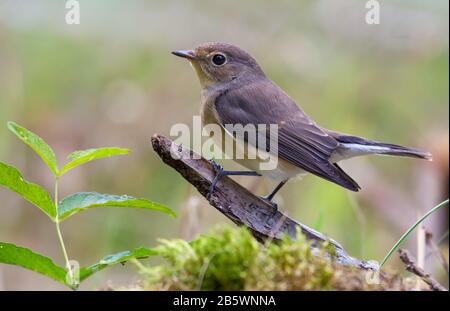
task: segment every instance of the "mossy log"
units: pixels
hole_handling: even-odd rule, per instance
[[[267,239],[280,240],[285,233],[295,240],[298,227],[305,237],[312,242],[313,247],[321,242],[328,241],[335,247],[334,257],[337,263],[365,270],[377,270],[377,264],[355,258],[349,255],[339,243],[317,231],[302,224],[284,214],[228,177],[221,178],[212,194],[208,197],[208,191],[216,173],[212,164],[207,160],[198,156],[194,157],[194,153],[190,150],[174,143],[169,139],[161,135],[155,134],[151,139],[153,148],[165,163],[177,171],[205,197],[211,205],[228,218],[238,225],[246,226],[258,240],[262,241]]]

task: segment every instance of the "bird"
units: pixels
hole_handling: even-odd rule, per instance
[[[429,152],[394,144],[381,142],[330,130],[322,127],[312,120],[295,101],[266,75],[257,62],[249,53],[232,44],[217,42],[209,42],[198,45],[190,50],[180,50],[172,51],[173,55],[186,59],[190,62],[199,80],[201,89],[201,115],[202,125],[214,124],[219,126],[222,137],[231,137],[238,145],[276,154],[277,164],[275,168],[268,170],[261,170],[261,157],[251,158],[232,159],[250,170],[248,171],[228,171],[213,162],[216,174],[209,190],[209,195],[215,190],[215,186],[222,176],[229,175],[264,176],[277,182],[277,186],[267,195],[261,198],[272,204],[276,205],[272,200],[277,192],[292,178],[310,173],[344,188],[356,192],[361,189],[357,182],[340,167],[338,162],[358,156],[374,154],[410,157],[432,161],[432,156]],[[228,130],[226,125],[238,125],[277,125],[277,147],[275,151],[260,148],[257,139],[250,140],[245,136],[238,136]],[[268,136],[268,129],[262,130],[256,129],[259,138]]]

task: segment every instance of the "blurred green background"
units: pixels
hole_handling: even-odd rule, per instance
[[[426,211],[448,196],[449,75],[448,48],[448,0],[381,1],[381,25],[365,24],[365,0],[279,1],[155,1],[81,0],[81,25],[65,24],[65,1],[0,0],[0,161],[19,167],[27,179],[52,188],[52,176],[36,155],[6,130],[6,122],[11,119],[39,134],[55,149],[61,163],[70,151],[95,147],[117,146],[133,149],[130,155],[94,162],[69,173],[61,181],[61,196],[80,191],[94,191],[145,197],[164,204],[178,212],[176,220],[157,212],[126,209],[96,209],[82,213],[63,223],[62,228],[70,256],[86,266],[108,254],[141,246],[155,246],[158,238],[182,237],[189,240],[216,224],[228,221],[207,204],[187,182],[160,161],[151,148],[150,137],[155,133],[169,134],[172,124],[183,122],[192,125],[192,115],[199,115],[200,93],[198,81],[188,64],[170,54],[170,50],[190,48],[205,41],[222,41],[236,44],[254,55],[268,75],[298,102],[311,117],[324,127],[383,141],[424,148],[435,154],[433,163],[403,158],[371,157],[354,159],[342,165],[364,189],[355,194],[312,176],[288,184],[277,198],[280,208],[296,219],[325,233],[337,240],[354,256],[380,261],[404,230]],[[52,224],[35,208],[4,188],[0,188],[0,240],[23,245],[53,258],[63,266],[63,260]],[[15,267],[0,265],[0,290],[23,289],[63,289],[59,285],[36,274]],[[82,285],[82,289],[102,288],[107,284],[125,286],[139,279],[135,265],[127,264],[99,273]],[[436,241],[448,231],[448,212],[445,208],[426,221],[425,227],[432,232]],[[245,177],[238,180],[257,193],[264,194],[273,186],[260,179]],[[435,256],[428,256],[425,268],[447,284],[448,278]],[[406,246],[415,253],[417,243],[415,236],[411,236]],[[448,261],[448,239],[439,245]],[[393,268],[402,268],[396,258],[388,263]]]

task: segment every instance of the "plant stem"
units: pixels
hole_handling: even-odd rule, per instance
[[[73,273],[70,264],[64,241],[61,233],[60,226],[58,211],[58,191],[59,177],[56,177],[55,179],[54,198],[55,202],[56,214],[55,224],[57,233],[61,247],[65,261],[68,271],[70,279],[71,286],[75,284],[72,284],[73,280]]]
[[[383,260],[379,267],[379,271],[383,267],[386,262],[397,248],[398,248],[398,246],[404,242],[404,241],[412,231],[430,215],[439,209],[443,207],[449,203],[449,199],[447,199],[434,207],[416,221],[400,238],[394,245],[390,250]]]
[[[61,247],[69,274],[72,280],[73,276],[72,271],[69,261],[63,238],[61,232],[59,222],[56,222],[56,229]]]

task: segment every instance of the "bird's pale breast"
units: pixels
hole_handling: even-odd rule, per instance
[[[213,124],[219,125],[221,130],[221,136],[217,138],[214,134],[212,137],[216,145],[227,152],[227,155],[239,164],[253,171],[257,171],[262,175],[276,181],[281,181],[289,179],[299,175],[305,174],[305,171],[280,158],[276,158],[277,164],[276,168],[269,170],[260,170],[260,164],[265,161],[266,161],[257,156],[254,158],[248,158],[249,154],[256,155],[259,153],[255,151],[255,147],[239,139],[235,138],[224,129],[221,122],[218,119],[214,106],[217,94],[203,90],[201,96],[201,114],[202,126]],[[240,158],[236,157],[237,152],[232,144],[233,141],[236,141],[236,147],[244,157]],[[266,151],[259,150],[259,152],[266,153]],[[269,157],[265,156],[266,160]],[[233,139],[226,139],[227,137]]]

